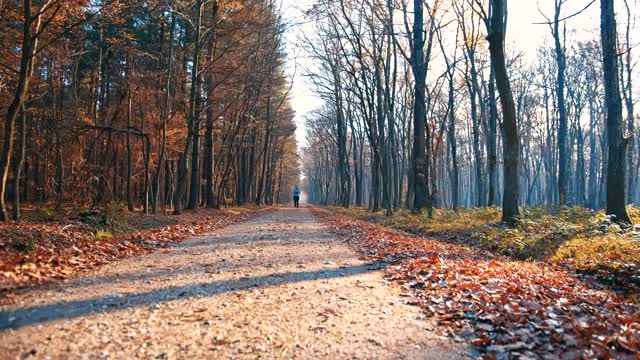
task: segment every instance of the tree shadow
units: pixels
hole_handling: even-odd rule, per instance
[[[176,244],[172,247],[170,252],[162,255],[172,257],[174,263],[182,263],[181,257],[191,257],[187,266],[166,268],[156,266],[151,263],[141,265],[149,271],[122,272],[97,276],[70,279],[61,284],[49,284],[49,289],[72,289],[82,287],[113,283],[120,281],[130,282],[150,280],[162,277],[172,277],[196,271],[218,272],[240,271],[247,266],[246,258],[256,257],[251,262],[257,261],[255,265],[261,267],[268,267],[274,264],[283,265],[297,264],[303,262],[308,263],[308,257],[298,258],[295,255],[288,257],[289,261],[284,261],[279,257],[252,254],[244,258],[228,259],[223,258],[219,261],[212,262],[210,258],[204,257],[199,261],[193,261],[193,257],[217,250],[216,246],[231,245],[245,245],[250,242],[256,249],[262,245],[272,247],[276,246],[289,247],[296,241],[301,241],[297,235],[271,237],[255,236],[237,240],[235,236],[227,236],[217,237],[205,236],[201,239],[195,238],[191,241]],[[321,242],[334,238],[333,234],[314,234],[312,238],[303,240],[308,243]],[[352,254],[344,254],[344,256],[332,256],[330,260],[335,263],[346,260],[358,258]],[[199,254],[199,247],[203,251]]]
[[[279,235],[275,236],[270,234],[258,236],[244,236],[240,234],[233,236],[223,236],[217,237],[205,236],[206,239],[201,241],[184,242],[175,245],[175,249],[194,247],[203,247],[215,245],[239,244],[252,243],[268,242],[270,247],[276,243],[283,243],[280,245],[292,245],[288,242],[295,241],[300,241],[300,233],[293,233],[285,235]],[[333,239],[334,235],[326,233],[313,234],[312,239],[305,240],[305,242],[325,241]]]
[[[361,265],[301,272],[275,273],[268,275],[253,277],[242,277],[226,280],[163,288],[142,293],[118,295],[82,300],[70,301],[52,304],[21,308],[11,311],[0,311],[0,331],[19,328],[31,325],[64,319],[72,319],[87,315],[108,313],[125,309],[134,308],[184,299],[209,297],[235,291],[244,291],[255,288],[265,288],[284,284],[357,275],[378,270],[383,267],[382,263],[375,262]]]
[[[240,258],[236,260],[230,260],[224,259],[218,262],[211,262],[210,259],[205,258],[201,262],[191,262],[189,266],[175,267],[176,268],[157,267],[149,264],[144,266],[150,271],[139,271],[127,273],[116,273],[99,276],[87,277],[82,277],[68,280],[61,284],[50,284],[48,289],[74,289],[86,286],[92,286],[115,283],[120,281],[129,282],[147,281],[159,278],[174,278],[180,275],[197,272],[219,273],[241,271],[246,270],[247,263],[246,259]],[[290,261],[283,262],[281,258],[277,257],[261,257],[259,262],[254,265],[258,267],[272,267],[274,263],[283,266],[302,263],[308,264],[308,257],[297,258],[293,256]],[[337,263],[343,260],[350,260],[358,257],[351,254],[346,254],[340,257],[332,256],[330,259],[332,263]],[[193,253],[177,253],[170,255],[174,258],[185,256],[193,256]],[[178,263],[179,259],[174,262]]]

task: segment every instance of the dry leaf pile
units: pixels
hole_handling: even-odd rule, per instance
[[[118,259],[149,252],[160,248],[164,248],[195,235],[215,230],[247,219],[253,212],[226,212],[212,215],[189,214],[181,217],[179,224],[101,238],[97,235],[98,231],[92,226],[75,220],[45,223],[28,221],[17,223],[8,223],[0,224],[0,302],[6,302],[13,294],[13,290],[66,278],[72,275]]]
[[[588,358],[638,358],[640,354],[640,304],[622,296],[590,287],[575,274],[551,263],[515,261],[466,247],[413,236],[369,223],[348,218],[331,216],[336,231],[344,235],[368,257],[387,264],[386,273],[389,278],[399,281],[411,296],[409,301],[420,306],[427,313],[436,318],[444,331],[458,340],[468,342],[478,349],[487,359],[512,357],[561,359]]]

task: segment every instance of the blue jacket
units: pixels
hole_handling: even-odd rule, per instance
[[[297,188],[293,190],[293,195],[294,197],[298,196],[299,197],[301,193],[301,191]]]

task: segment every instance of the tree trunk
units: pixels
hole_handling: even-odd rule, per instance
[[[205,182],[205,203],[207,208],[214,208],[215,206],[214,179],[213,174],[215,163],[214,165],[213,146],[213,126],[214,126],[212,110],[207,115],[207,125],[205,133],[204,160]]]
[[[202,0],[197,0],[195,5],[194,44],[191,74],[191,84],[189,100],[189,111],[187,128],[188,132],[184,147],[179,160],[176,189],[174,195],[174,215],[180,215],[182,212],[182,206],[183,198],[187,189],[189,162],[189,153],[197,151],[192,151],[192,147],[197,147],[197,141],[193,140],[197,136],[199,121],[199,80],[200,74],[199,63],[201,46],[200,41],[201,24]],[[199,178],[191,178],[192,184],[189,199],[191,202],[194,195],[193,182],[196,182],[199,190]],[[195,195],[199,195],[196,191]]]
[[[5,201],[9,170],[11,166],[11,158],[13,151],[14,133],[15,122],[29,91],[29,84],[33,73],[34,65],[34,53],[37,47],[37,37],[34,38],[31,33],[32,24],[34,19],[31,16],[31,0],[24,0],[23,4],[24,8],[24,12],[23,37],[21,47],[21,52],[22,50],[18,82],[12,101],[7,110],[5,118],[5,130],[2,150],[0,153],[0,220],[4,221],[8,221],[7,207]],[[41,14],[36,15],[36,22],[35,33],[37,34],[40,28]]]
[[[197,119],[193,127],[194,130],[192,135],[193,143],[191,150],[192,151],[191,160],[191,179],[188,202],[186,208],[190,210],[197,209],[199,205],[200,193],[200,184],[201,186],[199,159],[200,150],[199,123]]]
[[[414,132],[412,172],[414,191],[413,212],[420,212],[427,204],[428,199],[427,176],[428,159],[426,157],[426,141],[425,137],[426,123],[426,100],[425,96],[426,88],[426,70],[424,62],[423,13],[424,9],[423,0],[414,0],[413,48],[412,59],[412,66],[415,84],[414,91]]]
[[[172,12],[171,25],[169,33],[169,53],[166,62],[166,79],[164,84],[163,95],[162,124],[162,134],[160,147],[159,149],[158,162],[153,182],[153,188],[155,189],[154,198],[152,202],[152,212],[157,214],[160,197],[160,179],[162,171],[165,167],[164,163],[165,161],[167,133],[167,124],[169,113],[170,90],[172,73],[173,55],[174,46],[173,37],[175,31],[177,16]],[[166,198],[164,202],[166,203]]]
[[[495,72],[492,64],[491,66],[489,84],[488,83],[489,115],[488,128],[489,132],[487,139],[488,173],[489,171],[489,195],[488,202],[489,206],[494,206],[498,204],[497,183],[498,179],[497,158],[497,106],[495,94]]]
[[[454,92],[454,72],[452,68],[450,74],[449,83],[448,106],[448,113],[449,127],[448,131],[452,162],[452,177],[451,182],[452,204],[453,211],[458,211],[459,207],[459,170],[458,165],[457,144],[455,135]]]
[[[625,152],[628,140],[623,138],[622,111],[622,102],[619,90],[617,43],[617,34],[614,5],[614,0],[601,0],[601,41],[603,57],[603,65],[605,96],[605,103],[607,111],[608,165],[606,191],[606,214],[612,216],[616,222],[631,224],[631,220],[626,211],[625,182]]]
[[[55,148],[56,156],[55,154],[56,162],[56,194],[55,209],[61,209],[64,197],[64,171],[62,157],[62,142],[61,125],[60,123],[62,120],[60,115],[54,113],[55,129]],[[61,93],[59,96],[59,103],[56,110],[60,111],[62,109],[64,96],[61,89]]]
[[[625,69],[626,73],[626,80],[624,83],[624,99],[627,112],[628,132],[630,138],[626,149],[627,155],[627,166],[626,173],[628,181],[627,188],[627,200],[630,204],[635,202],[635,195],[637,183],[636,174],[634,174],[634,157],[635,153],[634,148],[637,142],[635,138],[635,124],[633,90],[633,63],[631,39],[631,29],[634,19],[627,1],[625,1],[626,11],[627,9],[626,43]],[[637,160],[640,165],[640,157]]]
[[[129,90],[127,108],[127,128],[126,139],[127,153],[126,192],[126,197],[128,209],[130,211],[134,211],[134,205],[132,197],[132,191],[131,187],[132,183],[132,153],[130,135],[132,111],[132,94],[130,88]]]
[[[514,101],[506,66],[504,47],[506,20],[506,4],[504,0],[494,0],[491,4],[491,11],[490,27],[488,36],[491,59],[496,74],[496,83],[500,97],[503,112],[504,134],[504,188],[502,221],[513,225],[519,221],[519,161],[520,141]]]
[[[559,119],[558,136],[558,154],[559,158],[558,187],[559,204],[562,206],[566,204],[571,205],[572,201],[568,197],[568,187],[570,182],[568,174],[569,170],[569,159],[567,139],[568,133],[568,124],[564,93],[565,85],[565,71],[566,65],[564,48],[561,42],[560,33],[559,19],[563,0],[555,0],[555,10],[553,34],[555,42],[555,47],[557,66],[557,80],[556,93]]]
[[[19,221],[21,216],[20,213],[20,184],[21,172],[24,164],[26,153],[26,110],[23,103],[22,110],[22,117],[18,124],[17,132],[20,137],[20,141],[18,150],[18,157],[15,162],[14,172],[13,195],[13,221]]]
[[[269,80],[267,99],[266,106],[265,133],[263,149],[262,151],[263,157],[262,161],[261,174],[258,180],[258,184],[255,201],[255,204],[259,206],[263,204],[264,197],[265,183],[265,179],[268,163],[268,151],[270,143],[271,137],[271,97],[272,93],[271,80]],[[269,73],[269,79],[271,79],[272,68],[270,66]]]
[[[338,165],[339,179],[338,179],[340,186],[339,190],[340,196],[339,202],[340,206],[347,208],[349,207],[350,199],[350,182],[348,156],[346,146],[347,142],[346,137],[347,133],[346,128],[346,123],[344,117],[343,104],[341,91],[341,83],[339,71],[335,65],[333,68],[334,84],[334,94],[336,101],[336,118],[337,134],[338,156]]]

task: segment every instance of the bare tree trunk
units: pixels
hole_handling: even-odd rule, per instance
[[[204,148],[205,152],[204,156],[205,186],[205,203],[207,208],[215,208],[214,179],[213,174],[215,163],[214,165],[213,146],[213,116],[210,111],[207,115],[207,125],[205,133],[205,144]]]
[[[628,181],[627,188],[627,200],[630,204],[635,202],[635,195],[637,179],[634,173],[634,157],[635,153],[634,148],[637,142],[634,138],[635,134],[635,124],[633,90],[633,63],[631,37],[631,28],[633,21],[633,16],[629,7],[628,0],[624,0],[627,13],[627,22],[625,38],[626,38],[626,49],[625,64],[626,80],[624,84],[623,94],[627,112],[628,131],[630,138],[626,149],[627,155],[627,166],[626,173]],[[640,163],[640,158],[636,160]]]
[[[166,62],[167,69],[166,72],[166,79],[163,90],[164,94],[162,116],[162,133],[161,142],[159,150],[158,161],[157,167],[153,181],[153,188],[155,189],[154,198],[152,202],[152,212],[157,214],[160,197],[160,179],[162,171],[165,167],[164,163],[165,161],[167,133],[167,124],[169,113],[170,90],[172,73],[173,53],[174,48],[173,43],[173,38],[175,30],[177,17],[173,12],[169,34],[169,53]],[[164,202],[166,203],[166,198]]]
[[[132,197],[132,191],[131,187],[132,183],[132,153],[130,135],[132,111],[132,94],[129,88],[127,108],[127,129],[126,138],[127,154],[126,193],[127,206],[129,211],[134,211],[134,205]]]
[[[205,151],[204,157],[205,185],[205,204],[207,208],[215,208],[216,204],[214,190],[214,178],[213,174],[215,167],[215,161],[213,152],[214,138],[213,140],[214,122],[216,119],[214,115],[215,110],[213,106],[208,106],[206,123],[204,151]],[[216,28],[218,16],[219,5],[218,1],[214,1],[212,12],[212,24],[210,30],[212,33],[208,46],[208,60],[209,64],[214,63],[215,47],[217,39]],[[215,79],[213,70],[209,70],[210,74],[207,78],[207,99],[211,99],[212,93],[215,88]]]
[[[419,212],[428,205],[428,181],[427,176],[428,160],[426,156],[426,141],[425,137],[426,125],[426,100],[425,96],[426,88],[426,71],[423,52],[424,46],[423,29],[424,17],[423,13],[424,9],[423,0],[414,0],[414,13],[412,59],[412,67],[414,75],[415,86],[414,91],[414,132],[412,172],[414,191],[413,212]]]
[[[494,206],[498,204],[497,183],[498,179],[497,166],[497,107],[495,93],[495,72],[492,64],[491,67],[488,87],[489,111],[489,116],[488,127],[489,133],[487,137],[487,147],[489,182],[489,197],[488,202],[489,206]]]
[[[483,165],[480,147],[480,127],[476,100],[478,93],[476,85],[477,83],[477,76],[475,68],[475,54],[470,49],[468,57],[471,66],[471,77],[470,81],[467,81],[470,98],[472,124],[473,145],[473,149],[475,161],[475,173],[476,195],[475,205],[479,207],[484,206],[486,195],[484,188],[484,184],[482,170]]]
[[[614,0],[601,0],[601,37],[605,94],[605,102],[607,110],[608,154],[608,164],[606,192],[606,213],[613,216],[616,222],[631,224],[631,220],[626,211],[625,182],[625,152],[628,140],[623,138],[622,113],[622,102],[619,90],[617,43],[617,34],[614,5]]]
[[[577,119],[577,150],[576,173],[576,178],[575,176],[576,184],[576,203],[582,206],[587,206],[586,197],[585,192],[586,194],[585,182],[586,172],[584,150],[584,136],[583,131],[579,123],[579,119]]]
[[[187,189],[189,153],[192,152],[192,146],[197,147],[197,142],[194,141],[194,137],[197,136],[198,129],[199,107],[198,101],[199,97],[199,63],[201,46],[200,41],[201,24],[202,0],[197,0],[195,6],[195,18],[194,45],[192,61],[193,63],[191,71],[191,84],[189,100],[188,132],[184,147],[180,157],[178,166],[177,183],[173,201],[174,203],[174,215],[180,215],[182,212],[182,206],[183,198]],[[199,187],[199,178],[192,178],[191,182],[197,182]],[[193,190],[190,194],[190,201],[193,195]]]
[[[190,185],[189,196],[186,208],[190,210],[197,209],[199,205],[200,193],[200,187],[201,181],[199,160],[200,148],[199,123],[199,120],[197,120],[193,127],[194,131],[192,135],[193,142],[191,150],[192,151],[191,160],[191,180]]]
[[[450,150],[451,148],[452,166],[451,192],[452,194],[452,207],[454,211],[458,211],[459,207],[459,172],[458,163],[457,144],[455,135],[454,92],[454,70],[451,69],[449,81],[448,108],[448,113],[449,127],[448,131]]]
[[[265,134],[263,149],[262,151],[263,155],[261,171],[261,175],[258,179],[258,186],[256,194],[255,203],[258,206],[263,204],[265,188],[265,178],[268,164],[268,160],[269,148],[271,137],[271,103],[272,87],[271,85],[272,65],[270,65],[269,70],[269,81],[266,106]]]
[[[59,96],[58,105],[56,108],[57,111],[54,111],[55,131],[56,172],[56,195],[55,208],[60,210],[64,197],[64,171],[62,157],[62,142],[61,125],[60,123],[62,119],[60,115],[55,113],[62,109],[64,96],[61,89],[61,93]]]
[[[23,102],[22,111],[22,117],[18,124],[18,128],[17,132],[20,136],[20,139],[18,157],[15,162],[14,172],[13,195],[13,221],[20,221],[21,216],[20,213],[20,184],[21,172],[24,164],[26,153],[26,110]]]
[[[568,126],[567,115],[564,92],[565,88],[565,70],[566,66],[564,46],[561,42],[559,21],[562,4],[564,0],[555,0],[555,10],[553,28],[552,32],[554,37],[557,66],[557,80],[556,93],[559,119],[558,136],[558,150],[559,160],[558,183],[558,189],[559,203],[561,206],[566,204],[571,205],[572,201],[568,197],[568,186],[570,182],[568,177],[570,163],[569,162],[567,138],[568,134]]]
[[[145,130],[144,113],[141,113],[141,142],[143,155],[144,169],[144,173],[143,190],[144,194],[143,203],[143,213],[148,215],[149,211],[149,201],[152,194],[150,194],[151,189],[150,188],[150,161],[151,143],[149,138],[147,134],[145,134]]]
[[[504,129],[504,180],[503,213],[502,220],[512,225],[518,222],[520,214],[519,209],[519,162],[520,142],[515,107],[513,96],[506,66],[504,47],[506,20],[506,2],[502,0],[493,0],[491,4],[491,16],[488,36],[491,59],[495,70],[496,82],[502,106]]]
[[[337,66],[333,66],[334,86],[334,94],[336,102],[337,141],[338,149],[338,159],[339,189],[340,196],[339,201],[340,206],[348,208],[350,201],[350,182],[348,156],[346,145],[347,142],[346,137],[347,133],[342,100],[340,74]]]

